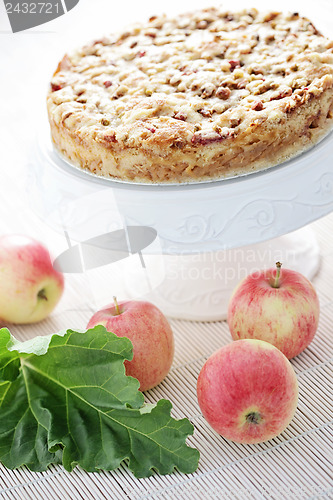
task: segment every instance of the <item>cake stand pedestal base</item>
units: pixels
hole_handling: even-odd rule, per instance
[[[319,248],[312,228],[306,227],[292,233],[264,242],[236,249],[191,255],[169,255],[145,256],[145,269],[139,266],[137,259],[133,260],[133,264],[129,265],[129,258],[124,266],[118,284],[113,280],[119,292],[120,297],[151,301],[156,305],[169,317],[187,320],[208,321],[216,321],[226,319],[228,303],[232,292],[239,281],[252,272],[266,268],[273,267],[277,261],[281,261],[284,268],[290,268],[300,272],[311,280],[318,270],[320,259]],[[102,297],[97,298],[98,306],[102,306]]]
[[[284,267],[299,271],[311,279],[319,266],[319,248],[308,224],[333,211],[333,175],[332,170],[333,134],[329,135],[309,151],[276,167],[237,178],[192,185],[142,185],[128,184],[94,176],[65,162],[55,151],[47,134],[48,127],[43,127],[43,131],[36,142],[31,161],[27,169],[27,192],[30,206],[49,226],[66,236],[66,240],[90,246],[92,238],[98,237],[91,252],[94,262],[89,258],[83,269],[91,295],[91,307],[97,310],[111,302],[114,294],[119,300],[132,298],[152,301],[169,317],[191,320],[212,321],[225,319],[230,296],[237,283],[251,272],[274,266],[276,261],[281,261]],[[113,263],[95,262],[103,249],[104,236],[134,226],[155,231],[157,236],[151,244],[130,245],[125,258],[111,259]]]

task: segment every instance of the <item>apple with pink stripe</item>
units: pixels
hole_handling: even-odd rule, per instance
[[[311,282],[300,273],[290,269],[281,269],[281,263],[277,262],[276,269],[271,269],[255,272],[246,277],[236,288],[233,293],[228,306],[228,324],[233,340],[246,339],[256,339],[269,342],[279,349],[290,359],[298,355],[311,343],[317,330],[320,310],[318,296]]]

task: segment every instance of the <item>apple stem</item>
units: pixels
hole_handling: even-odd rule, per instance
[[[38,298],[41,299],[48,301],[48,299],[46,295],[45,296],[45,291],[46,290],[42,289],[38,292]]]
[[[118,315],[122,314],[121,313],[117,300],[116,296],[113,296],[114,304],[115,304],[116,314]]]
[[[275,280],[273,286],[275,288],[279,288],[280,286],[280,276],[282,264],[281,262],[276,262],[276,273]]]

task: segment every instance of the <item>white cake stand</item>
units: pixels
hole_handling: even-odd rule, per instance
[[[45,125],[45,133],[38,139],[28,170],[27,189],[31,206],[46,223],[66,236],[65,245],[79,242],[82,246],[88,239],[130,226],[147,226],[157,231],[157,238],[148,246],[143,245],[141,261],[135,256],[87,271],[96,307],[100,307],[111,300],[112,295],[152,300],[169,316],[193,320],[216,320],[225,318],[226,310],[231,291],[239,280],[251,271],[274,265],[276,260],[281,260],[284,266],[299,270],[311,279],[319,266],[319,250],[310,228],[298,229],[333,211],[333,134],[329,135],[309,151],[281,165],[265,171],[231,179],[198,184],[176,185],[136,185],[100,178],[69,165],[54,151]]]

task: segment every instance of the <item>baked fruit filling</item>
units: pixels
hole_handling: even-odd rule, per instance
[[[306,150],[326,135],[333,127],[333,42],[324,37],[309,20],[296,13],[285,14],[277,12],[261,13],[253,9],[234,13],[212,8],[181,15],[171,20],[167,16],[151,17],[147,23],[132,26],[120,33],[101,38],[65,56],[59,64],[51,82],[47,103],[52,137],[56,148],[70,162],[99,175],[135,182],[189,182],[233,176],[274,166]]]

